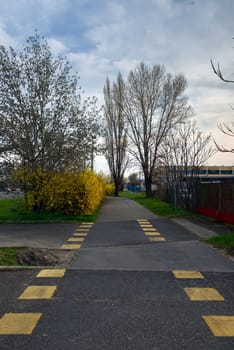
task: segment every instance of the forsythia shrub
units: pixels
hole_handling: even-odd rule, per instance
[[[105,185],[105,195],[109,196],[113,196],[114,194],[115,189],[115,185],[113,183],[109,183]]]
[[[27,207],[31,209],[39,208],[37,209],[55,212],[62,212],[66,214],[71,214],[88,215],[93,213],[101,203],[105,194],[105,180],[103,176],[95,174],[92,170],[86,170],[79,173],[75,172],[53,173],[48,174],[41,172],[39,177],[34,173],[29,174],[25,177],[24,173],[24,181],[27,181],[28,187],[25,198]]]

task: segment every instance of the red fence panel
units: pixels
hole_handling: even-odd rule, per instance
[[[196,199],[196,211],[204,215],[209,216],[217,220],[226,222],[234,224],[234,183],[233,181],[229,183],[223,183],[219,182],[213,183],[201,183],[197,184]]]

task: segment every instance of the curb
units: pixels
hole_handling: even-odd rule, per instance
[[[0,266],[0,271],[9,271],[14,270],[12,271],[23,270],[30,270],[37,269],[35,270],[40,269],[55,269],[58,267],[54,266],[50,266],[46,265],[48,266]]]
[[[186,219],[182,218],[172,218],[171,221],[185,228],[197,236],[204,239],[207,239],[213,236],[216,236],[217,234],[217,233],[213,231],[200,226],[201,225],[195,224]]]

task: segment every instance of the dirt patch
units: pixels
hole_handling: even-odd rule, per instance
[[[40,248],[21,248],[17,253],[17,257],[18,263],[22,265],[35,266],[49,266],[64,267],[68,267],[72,261],[75,255],[76,251],[74,250],[68,250]]]

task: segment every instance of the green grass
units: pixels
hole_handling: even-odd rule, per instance
[[[19,265],[18,261],[17,260],[17,254],[18,248],[13,248],[3,247],[5,248],[0,248],[0,266],[15,266]]]
[[[95,221],[98,213],[98,209],[91,215],[86,216],[74,215],[67,215],[60,213],[53,213],[47,212],[37,213],[30,211],[26,210],[24,205],[24,201],[21,197],[16,199],[0,199],[0,223],[14,223],[25,222],[31,223],[42,222],[46,223],[55,222],[68,222],[87,221],[85,222]]]
[[[134,192],[129,192],[125,191],[127,192],[122,192],[121,191],[120,196],[128,198],[133,200],[152,211],[154,213],[161,216],[172,217],[186,216],[190,216],[193,215],[189,212],[185,210],[181,209],[177,209],[175,210],[173,206],[163,201],[156,197],[148,198],[146,197],[144,193]]]
[[[207,242],[213,245],[214,247],[218,248],[223,249],[228,253],[231,255],[234,255],[234,232],[231,233],[214,236],[207,240]]]

